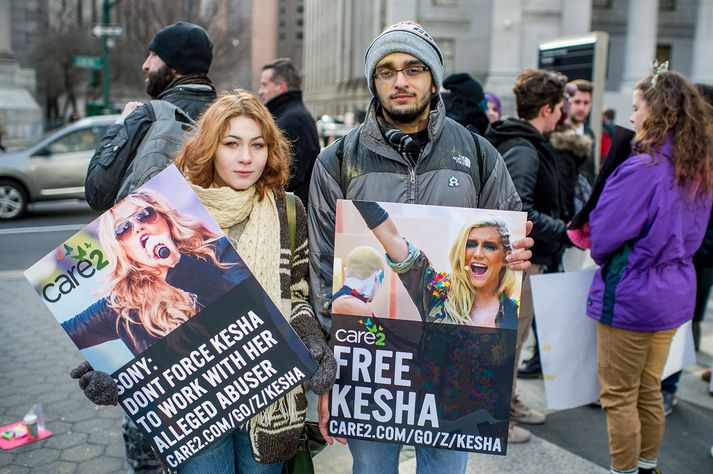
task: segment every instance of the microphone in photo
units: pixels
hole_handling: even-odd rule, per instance
[[[159,258],[164,259],[168,258],[170,256],[171,252],[169,248],[167,246],[163,245],[159,245],[156,250],[156,254],[157,254]]]

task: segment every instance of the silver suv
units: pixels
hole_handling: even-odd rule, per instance
[[[0,219],[11,219],[21,217],[26,211],[29,202],[75,198],[84,199],[84,184],[89,162],[97,145],[108,127],[116,121],[119,115],[105,115],[86,118],[52,132],[25,150],[7,153],[0,153]]]

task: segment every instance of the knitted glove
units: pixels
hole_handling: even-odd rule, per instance
[[[585,223],[581,229],[567,229],[567,234],[572,243],[579,248],[583,250],[586,249],[591,249],[592,245],[589,236],[589,224]]]
[[[320,395],[329,391],[333,386],[336,376],[337,363],[332,351],[328,344],[320,337],[312,335],[304,337],[302,340],[309,351],[312,358],[320,364],[317,370],[311,380],[312,389],[315,394]]]
[[[354,205],[361,214],[369,229],[373,229],[385,221],[389,216],[387,212],[376,202],[360,201],[353,201]]]
[[[109,374],[103,372],[95,371],[89,363],[85,361],[70,372],[70,377],[77,379],[80,387],[88,399],[98,405],[112,405],[116,406],[118,402],[118,388],[116,384]]]

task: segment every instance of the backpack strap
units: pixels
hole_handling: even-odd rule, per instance
[[[470,133],[475,143],[476,152],[479,172],[479,176],[480,188],[479,192],[483,189],[485,182],[485,168],[486,164],[485,155],[481,148],[480,143],[480,136],[472,126],[471,124],[466,127]]]
[[[346,197],[346,186],[344,180],[342,171],[343,165],[344,153],[345,141],[348,134],[343,136],[338,139],[337,148],[335,152],[338,162],[339,178],[339,182],[340,188],[344,197]]]
[[[161,99],[155,99],[150,101],[146,104],[149,112],[150,117],[152,122],[161,119],[170,119],[187,124],[194,128],[197,124],[183,109],[172,103]]]
[[[293,262],[296,242],[296,198],[294,193],[290,192],[285,193],[286,202],[287,220],[290,237],[291,251],[291,259]]]

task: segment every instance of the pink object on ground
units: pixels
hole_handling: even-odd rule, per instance
[[[30,438],[26,435],[21,437],[14,437],[10,440],[0,437],[0,448],[7,450],[13,449],[20,446],[28,444],[50,437],[52,433],[46,429],[42,429],[35,438]],[[25,429],[24,422],[17,422],[4,426],[0,427],[0,432],[13,431],[17,428]]]

